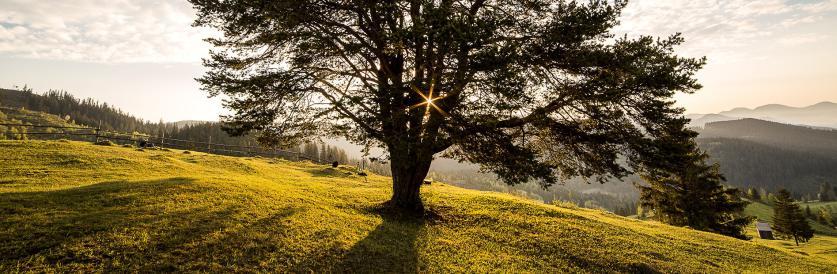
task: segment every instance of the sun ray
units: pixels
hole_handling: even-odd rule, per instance
[[[446,96],[433,97],[433,93],[435,86],[435,81],[431,81],[430,89],[428,90],[428,94],[426,95],[415,85],[411,83],[411,89],[424,99],[424,101],[415,104],[408,107],[407,110],[413,109],[418,107],[425,106],[425,116],[429,115],[430,109],[432,108],[436,110],[445,117],[451,116],[434,103],[436,101],[445,98]]]

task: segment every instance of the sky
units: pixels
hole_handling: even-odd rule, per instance
[[[79,97],[91,97],[151,121],[216,120],[223,111],[220,99],[207,97],[194,80],[204,72],[200,62],[210,48],[202,39],[216,34],[213,30],[191,27],[195,12],[185,0],[0,0],[0,89],[28,86],[39,92],[53,89],[66,90]],[[692,95],[681,94],[676,97],[679,105],[686,108],[688,113],[714,113],[738,107],[753,107],[774,103],[803,107],[823,101],[837,102],[837,0],[633,0],[625,9],[615,33],[632,37],[639,35],[667,36],[679,32],[686,38],[686,43],[676,50],[686,57],[708,57],[708,64],[697,76],[704,88]]]

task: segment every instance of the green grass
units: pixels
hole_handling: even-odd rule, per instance
[[[65,120],[58,116],[42,112],[32,111],[20,108],[4,107],[0,106],[0,123],[9,123],[13,121],[36,125],[63,126],[79,126]]]
[[[812,212],[816,213],[819,209],[820,207],[827,206],[836,210],[837,210],[837,201],[820,202],[818,201],[816,202],[807,202],[798,204],[802,207],[800,208],[804,210],[806,206],[809,206]]]
[[[747,207],[744,212],[747,215],[754,216],[760,220],[767,222],[772,224],[773,212],[773,207],[769,205],[759,202],[751,202]],[[833,236],[837,236],[837,231],[833,228],[819,223],[809,219],[809,223],[811,227],[817,234]],[[804,210],[804,204],[800,207]]]
[[[820,246],[831,255],[809,255],[759,240],[747,241],[651,222],[634,220],[595,210],[556,207],[504,194],[467,190],[439,183],[423,188],[422,194],[433,217],[418,219],[400,216],[379,206],[391,195],[389,178],[371,175],[367,182],[347,169],[259,158],[237,158],[176,151],[139,151],[130,148],[98,146],[80,142],[0,141],[0,273],[24,271],[47,272],[141,272],[174,271],[222,272],[243,271],[318,272],[641,272],[715,272],[834,273],[837,266],[832,244]]]

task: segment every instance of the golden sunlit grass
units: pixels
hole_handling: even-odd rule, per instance
[[[237,158],[177,151],[137,150],[131,148],[98,146],[80,142],[0,141],[0,273],[23,271],[49,272],[58,271],[154,272],[159,271],[416,272],[561,272],[585,270],[595,272],[733,272],[820,273],[835,272],[835,256],[809,256],[780,246],[768,247],[760,241],[742,241],[713,234],[620,217],[595,210],[562,208],[497,193],[466,190],[439,183],[423,188],[423,195],[432,217],[417,219],[397,215],[379,206],[390,194],[389,178],[371,175],[367,183],[350,168],[338,168],[260,158]]]

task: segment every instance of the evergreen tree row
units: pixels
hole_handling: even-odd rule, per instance
[[[161,121],[154,123],[131,115],[113,106],[90,99],[80,99],[65,91],[50,90],[42,94],[34,93],[29,87],[25,87],[21,90],[12,90],[0,89],[0,105],[8,107],[20,108],[57,115],[68,122],[104,130],[132,133],[136,132],[166,138],[168,142],[176,142],[175,139],[196,142],[209,142],[216,144],[239,146],[259,146],[254,135],[236,136],[230,136],[224,129],[222,124],[217,122],[199,121],[168,123]],[[290,149],[302,152],[307,158],[321,162],[332,162],[349,163],[350,161],[345,151],[341,148],[324,144],[309,143],[303,145],[298,149]],[[2,138],[9,139],[24,139],[28,136],[19,134],[26,131],[27,127],[11,127],[2,131]]]

